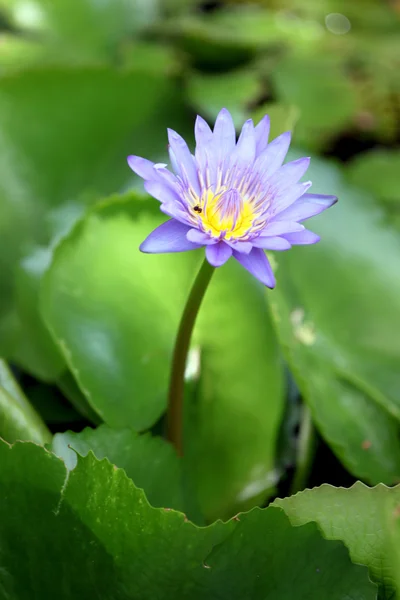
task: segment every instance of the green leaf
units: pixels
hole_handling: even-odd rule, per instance
[[[314,183],[312,191],[339,195],[339,203],[326,213],[312,220],[310,227],[322,236],[321,242],[316,247],[299,247],[279,256],[277,271],[277,288],[269,297],[276,325],[292,371],[321,433],[350,472],[370,483],[396,483],[400,478],[400,451],[398,435],[400,373],[398,367],[400,359],[400,311],[398,299],[400,294],[400,238],[383,220],[381,211],[371,197],[345,184],[337,168],[313,158],[308,176]]]
[[[149,256],[139,253],[139,244],[163,219],[155,201],[132,194],[106,202],[97,209],[90,211],[88,215],[56,249],[53,263],[45,278],[43,288],[43,314],[79,385],[93,407],[105,422],[116,428],[129,426],[137,430],[146,429],[153,425],[165,409],[170,356],[181,310],[199,259],[199,254]]]
[[[43,380],[54,381],[66,368],[64,360],[44,324],[38,309],[40,284],[43,274],[50,263],[52,254],[50,249],[44,248],[36,248],[30,255],[25,257],[18,266],[15,273],[15,301],[23,336],[12,355],[12,359],[36,377]]]
[[[358,482],[349,489],[337,488],[327,485],[302,492],[288,498],[275,500],[274,505],[281,507],[288,516],[292,525],[300,526],[313,521],[317,522],[326,538],[343,541],[349,550],[353,562],[368,566],[372,580],[381,585],[382,599],[387,600],[393,597],[397,573],[394,567],[391,535],[400,511],[400,486],[390,489],[381,484],[372,489]]]
[[[400,503],[395,506],[395,509],[391,505],[391,510],[387,511],[388,513],[387,525],[388,529],[389,537],[392,543],[392,547],[389,550],[389,557],[391,557],[392,568],[394,573],[397,596],[400,592],[400,519]]]
[[[102,421],[89,403],[77,384],[70,371],[66,371],[56,382],[56,384],[66,398],[80,415],[81,415],[86,419],[96,425],[100,425]]]
[[[346,167],[345,172],[349,181],[360,188],[365,190],[369,193],[373,193],[376,197],[386,203],[388,207],[396,208],[400,211],[400,195],[398,178],[400,169],[400,151],[380,149],[376,149],[362,154],[355,158]]]
[[[41,418],[26,398],[6,363],[0,359],[0,436],[11,443],[17,440],[27,440],[35,442],[39,444],[45,444],[51,440],[51,435]]]
[[[35,248],[46,246],[68,224],[72,223],[83,207],[104,195],[126,186],[134,179],[126,163],[126,155],[133,153],[162,158],[165,152],[167,124],[174,127],[185,121],[175,86],[161,69],[147,72],[143,69],[114,70],[104,67],[90,68],[46,68],[26,71],[17,76],[1,77],[0,84],[0,266],[2,274],[0,289],[0,328],[1,334],[0,353],[7,358],[21,355],[25,367],[38,374],[45,367],[36,364],[43,349],[43,331],[36,347],[34,338],[29,339],[29,349],[24,348],[28,334],[20,321],[29,322],[28,331],[34,329],[36,337],[40,328],[37,314],[33,320],[35,297],[32,269],[26,274],[26,263],[32,264]],[[24,283],[14,281],[14,271],[22,258],[26,259],[19,277]],[[15,309],[15,292],[20,294],[18,302],[23,310],[20,316]],[[47,366],[44,375],[49,376],[57,370]],[[30,294],[24,295],[25,284]],[[48,363],[48,346],[46,342],[46,355]]]
[[[204,251],[181,254],[149,256],[138,252],[140,243],[163,219],[153,201],[132,195],[113,199],[92,211],[59,246],[43,287],[43,313],[79,385],[93,407],[107,424],[116,428],[129,426],[136,430],[143,430],[153,425],[165,409],[172,348],[183,306]],[[188,433],[188,445],[194,444],[195,468],[204,512],[210,517],[233,514],[241,506],[252,506],[269,494],[280,474],[274,471],[276,439],[283,407],[282,373],[279,353],[270,322],[262,288],[235,261],[216,273],[207,294],[194,335],[194,348],[199,348],[201,365],[201,389],[196,403],[194,421]],[[207,437],[207,452],[200,446]]]
[[[0,71],[2,76],[10,71],[16,70],[40,63],[43,63],[47,58],[48,54],[42,44],[35,41],[28,40],[13,34],[2,32],[0,34]]]
[[[316,526],[291,527],[282,511],[276,508],[254,511],[228,523],[219,522],[207,528],[196,528],[179,512],[150,508],[142,491],[136,488],[123,471],[115,468],[106,460],[98,462],[92,454],[78,460],[78,466],[67,476],[63,462],[41,448],[27,444],[16,444],[13,448],[0,444],[0,490],[3,501],[0,506],[0,521],[2,584],[3,595],[23,600],[51,597],[56,587],[59,600],[76,598],[153,599],[167,600],[177,598],[234,600],[245,598],[251,600],[302,597],[312,599],[340,600],[344,597],[371,600],[376,597],[376,587],[368,580],[366,568],[350,563],[348,552],[342,543],[323,539]]]
[[[355,569],[360,569],[360,566],[351,564],[348,559],[347,550],[341,545],[329,547],[315,524],[310,523],[298,529],[290,527],[283,514],[271,507],[262,511],[256,508],[251,512],[240,516],[240,523],[231,534],[229,540],[214,549],[206,563],[210,567],[211,577],[210,587],[218,593],[211,597],[226,598],[248,598],[272,600],[291,600],[295,598],[306,598],[311,600],[353,598],[376,599],[376,588],[367,580],[362,581],[361,570],[356,577]]]
[[[65,54],[80,61],[90,58],[105,58],[115,51],[115,47],[120,40],[136,32],[152,21],[158,14],[157,2],[145,2],[134,0],[106,0],[99,3],[88,0],[82,0],[71,5],[70,0],[59,0],[52,2],[45,0],[31,0],[28,6],[23,0],[1,0],[0,5],[3,4],[12,23],[20,29],[41,34],[46,42]]]
[[[236,127],[241,127],[248,116],[248,108],[252,101],[256,99],[261,90],[261,84],[258,74],[253,70],[247,68],[228,72],[209,75],[198,72],[193,72],[188,79],[187,88],[188,97],[197,112],[213,122],[222,107],[226,107],[231,113]]]
[[[197,450],[193,468],[199,487],[199,499],[204,513],[210,520],[219,517],[227,518],[238,512],[264,502],[273,492],[281,473],[275,469],[278,435],[284,407],[282,359],[271,324],[265,299],[264,288],[235,261],[231,260],[214,274],[200,313],[194,336],[194,344],[200,348],[200,376],[198,396],[192,409],[191,425],[187,433],[188,444],[193,443]]]
[[[288,131],[294,131],[300,115],[299,111],[295,105],[288,106],[280,103],[267,103],[253,111],[253,116],[254,122],[260,121],[265,114],[268,114],[270,118],[270,130],[269,139],[271,140],[277,137],[281,134]]]
[[[200,16],[189,15],[179,19],[175,17],[162,23],[159,31],[178,39],[186,51],[192,55],[196,64],[207,67],[215,71],[241,64],[253,56],[259,51],[275,51],[277,46],[284,45],[298,49],[316,46],[315,42],[321,35],[321,28],[317,22],[294,19],[283,11],[277,13],[255,6],[244,6],[224,9]]]
[[[295,131],[295,139],[297,144],[302,145],[309,149],[315,150],[324,147],[329,139],[345,128],[351,121],[356,110],[356,96],[349,82],[343,73],[338,60],[334,54],[321,55],[313,50],[312,54],[308,53],[294,52],[283,59],[272,73],[272,79],[280,102],[296,106],[300,114]]]
[[[113,430],[104,424],[96,429],[87,428],[79,433],[69,432],[56,434],[53,439],[52,451],[63,459],[68,469],[75,469],[77,462],[77,456],[75,452],[82,456],[86,456],[91,450],[98,459],[106,457],[112,464],[124,469],[127,475],[132,479],[136,486],[144,490],[149,501],[153,506],[173,508],[177,510],[183,510],[181,471],[180,462],[172,446],[161,438],[155,437],[148,433],[141,436],[129,429]]]

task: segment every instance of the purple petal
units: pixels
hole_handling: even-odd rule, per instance
[[[262,249],[254,248],[249,255],[234,252],[234,258],[246,269],[262,283],[270,288],[275,288],[275,278],[270,264],[267,257]]]
[[[180,196],[169,186],[163,183],[153,180],[151,181],[145,181],[144,186],[145,190],[152,196],[156,199],[163,203],[175,203],[182,206],[182,202]]]
[[[213,136],[212,130],[207,123],[201,116],[197,116],[195,124],[195,135],[196,145],[202,146],[211,143]]]
[[[208,261],[211,265],[215,267],[219,267],[225,263],[232,255],[232,249],[228,245],[223,242],[220,242],[214,245],[210,245],[206,246],[206,257]]]
[[[252,243],[243,241],[226,241],[227,244],[234,250],[240,253],[243,253],[248,254],[251,252],[253,245]]]
[[[282,134],[271,142],[263,152],[258,157],[253,168],[264,178],[269,177],[278,170],[281,166],[286,156],[291,140],[291,132],[287,132]]]
[[[196,193],[200,195],[200,189],[196,166],[194,159],[185,141],[179,134],[168,128],[168,136],[170,148],[170,155],[171,161],[174,166],[174,168],[183,180],[184,182],[188,182],[193,188]]]
[[[290,206],[275,216],[275,219],[280,221],[283,220],[291,220],[302,221],[318,214],[329,208],[337,202],[337,197],[333,196],[329,196],[309,194],[305,194]]]
[[[138,175],[145,180],[150,180],[156,178],[157,174],[154,169],[154,163],[144,158],[133,155],[127,157],[127,161],[130,168]]]
[[[163,213],[185,224],[192,226],[192,222],[187,212],[183,209],[181,205],[175,202],[164,203],[160,205],[160,209]]]
[[[206,122],[201,116],[197,116],[195,127],[195,135],[196,145],[195,154],[196,160],[200,169],[205,170],[207,163],[207,150],[210,146],[213,138],[213,134],[212,131]]]
[[[235,129],[232,118],[229,112],[226,108],[223,108],[218,115],[215,123],[213,137],[214,149],[218,156],[219,160],[223,159],[228,154],[234,149],[236,140]]]
[[[294,161],[287,163],[280,168],[276,173],[274,177],[274,184],[279,186],[280,185],[286,188],[297,183],[302,176],[304,175],[308,168],[310,163],[310,157],[305,157]]]
[[[196,249],[201,246],[187,240],[186,235],[190,227],[179,222],[174,219],[172,219],[158,226],[144,241],[140,246],[140,251],[147,253],[160,253],[181,252]]]
[[[307,190],[311,187],[312,183],[308,181],[309,182],[297,183],[288,187],[281,186],[283,187],[277,190],[273,196],[272,204],[271,209],[271,214],[274,215],[280,213],[291,205],[307,192]]]
[[[291,245],[285,238],[281,237],[261,237],[252,240],[253,247],[260,248],[267,250],[271,250],[280,251],[291,249]]]
[[[253,121],[249,118],[244,124],[236,146],[231,157],[231,162],[244,167],[254,161],[256,153],[256,149],[254,129]]]
[[[190,241],[197,244],[204,245],[210,245],[215,244],[219,241],[212,238],[204,232],[193,228],[188,231],[186,238]]]
[[[267,148],[270,129],[270,119],[268,115],[265,115],[257,125],[256,124],[255,130],[256,152],[257,157],[259,155]]]
[[[305,245],[314,244],[320,241],[320,236],[308,230],[303,230],[305,231],[299,232],[286,234],[283,236],[290,244],[295,245]]]
[[[156,176],[160,181],[168,185],[173,189],[177,190],[179,187],[178,181],[175,175],[170,171],[163,165],[159,164],[155,164],[154,169]]]
[[[292,221],[275,221],[268,224],[261,234],[262,237],[277,236],[284,234],[295,232],[299,232],[304,230],[304,226],[296,222]]]

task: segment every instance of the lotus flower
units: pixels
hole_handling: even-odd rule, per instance
[[[252,120],[246,121],[237,140],[231,114],[223,108],[217,117],[213,131],[199,115],[195,125],[196,150],[193,156],[184,140],[176,131],[168,130],[170,160],[173,172],[164,164],[157,164],[136,156],[128,156],[128,163],[132,170],[144,179],[145,190],[161,203],[160,210],[171,218],[153,231],[140,246],[141,251],[148,253],[182,252],[204,247],[208,262],[215,267],[219,267],[232,257],[265,285],[271,288],[275,287],[275,277],[264,250],[280,251],[289,249],[294,245],[314,244],[320,240],[319,236],[303,227],[303,221],[324,211],[337,201],[336,197],[308,193],[311,181],[299,182],[309,168],[310,158],[303,158],[283,164],[290,145],[291,135],[287,132],[268,143],[270,123],[267,115],[254,127]]]

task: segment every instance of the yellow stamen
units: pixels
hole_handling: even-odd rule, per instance
[[[228,240],[241,239],[251,230],[255,216],[253,208],[249,201],[242,201],[239,212],[235,217],[232,211],[222,211],[220,199],[224,192],[222,191],[215,195],[209,190],[198,202],[196,206],[202,208],[201,213],[197,210],[193,212],[201,221],[205,231],[214,237],[220,237],[220,233],[224,233],[224,238]]]

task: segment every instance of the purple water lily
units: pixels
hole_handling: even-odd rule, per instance
[[[148,193],[161,202],[161,210],[172,218],[155,229],[140,246],[141,251],[148,253],[182,252],[205,246],[207,260],[213,267],[220,267],[232,256],[245,268],[265,285],[271,288],[275,287],[275,278],[264,250],[288,250],[293,245],[313,244],[319,241],[319,236],[305,228],[301,222],[324,211],[337,201],[337,197],[306,193],[312,182],[298,183],[309,167],[310,158],[302,158],[282,165],[290,145],[290,132],[284,133],[268,144],[270,123],[267,115],[255,127],[251,119],[245,122],[237,142],[232,117],[227,109],[222,109],[217,118],[213,132],[202,117],[197,117],[195,128],[196,148],[194,157],[181,136],[172,130],[168,130],[170,159],[174,174],[163,164],[156,164],[136,156],[128,156],[128,163],[132,170],[145,180],[145,188]]]

